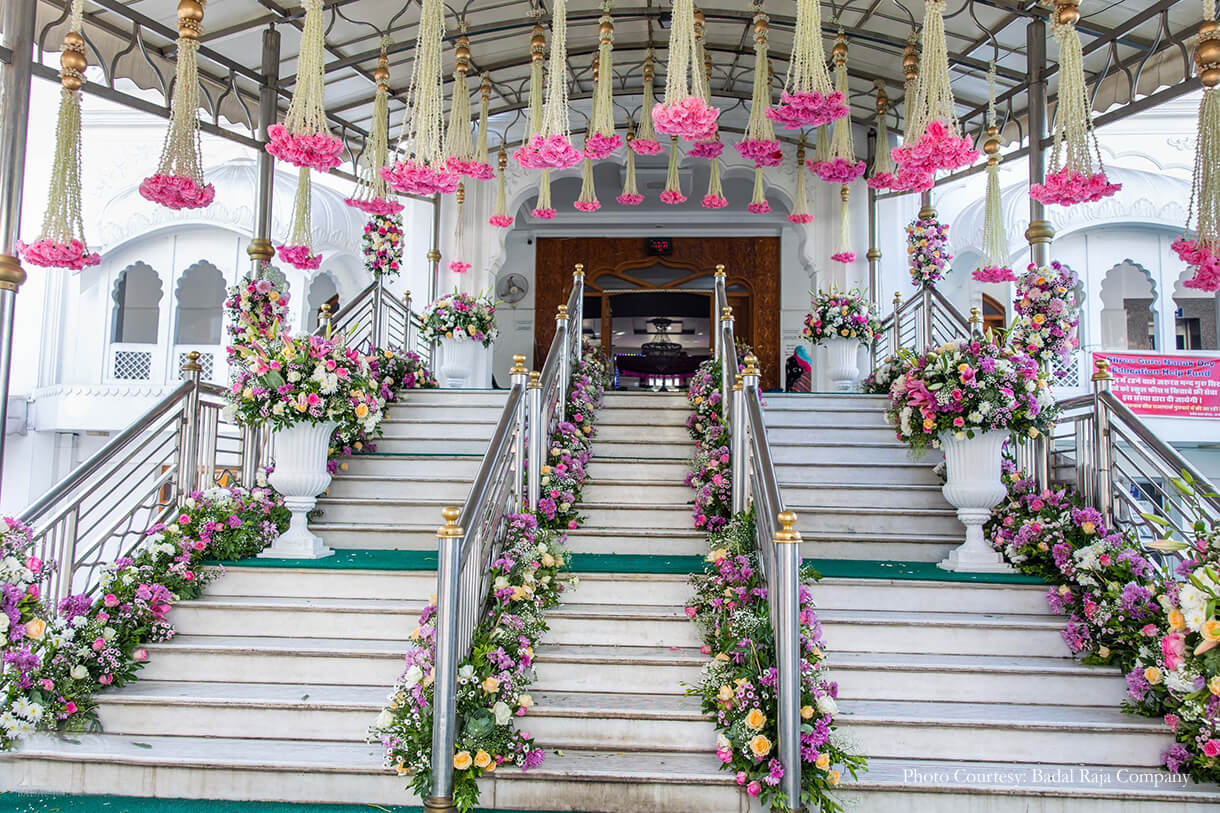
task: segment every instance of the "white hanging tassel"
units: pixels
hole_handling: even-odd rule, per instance
[[[972,163],[978,156],[978,151],[972,149],[970,140],[963,136],[954,109],[955,105],[950,85],[948,55],[944,25],[945,0],[926,0],[918,79],[913,105],[908,101],[907,114],[910,118],[911,138],[893,150],[893,158],[901,168],[931,176],[938,170],[952,170]]]
[[[806,224],[812,222],[813,218],[808,209],[806,185],[805,160],[806,149],[803,139],[798,145],[796,152],[796,177],[793,209],[788,216],[788,220],[796,224]]]
[[[1001,194],[998,172],[1000,142],[995,109],[995,60],[990,63],[988,74],[989,94],[987,140],[984,145],[984,151],[988,157],[984,216],[982,253],[980,266],[973,271],[972,276],[976,281],[987,283],[1000,283],[1016,281],[1016,275],[1008,263],[1007,235],[1004,227]]]
[[[374,71],[376,86],[369,136],[360,164],[356,190],[353,195],[345,200],[346,204],[372,215],[385,216],[395,214],[402,211],[404,205],[394,200],[381,171],[386,167],[388,156],[388,106],[389,78],[387,50],[389,43],[388,37],[382,39],[378,66]]]
[[[211,184],[204,185],[201,157],[199,124],[200,90],[197,65],[198,38],[201,33],[205,0],[180,0],[178,7],[178,27],[176,75],[170,107],[170,120],[157,172],[140,183],[139,191],[142,197],[174,210],[204,208],[214,200],[215,190]]]
[[[841,205],[840,231],[835,253],[831,255],[831,260],[845,264],[855,262],[856,254],[851,250],[850,233],[849,207],[850,189],[845,183],[840,189]]]
[[[655,59],[651,47],[646,54],[643,70],[644,83],[643,90],[641,120],[639,131],[629,143],[629,147],[636,155],[656,155],[663,151],[663,147],[654,129],[652,116],[650,112],[655,104],[654,82],[655,76]]]
[[[313,254],[311,235],[311,192],[310,171],[309,167],[300,167],[298,173],[298,183],[293,205],[292,222],[289,236],[285,244],[278,247],[278,253],[281,259],[298,269],[310,270],[319,268],[322,256]]]
[[[720,158],[712,157],[710,164],[708,190],[701,203],[704,208],[713,209],[724,208],[728,206],[728,201],[724,194],[721,178]]]
[[[1050,171],[1042,184],[1031,184],[1030,197],[1045,204],[1071,205],[1099,200],[1113,195],[1121,189],[1121,184],[1110,183],[1106,177],[1097,140],[1093,129],[1084,69],[1082,47],[1075,23],[1079,19],[1078,0],[1056,0],[1052,31],[1059,46],[1060,84],[1054,124],[1054,143],[1049,164]]]
[[[490,76],[484,74],[480,83],[480,106],[476,152],[474,161],[467,168],[469,177],[479,180],[489,180],[495,176],[495,172],[489,161],[487,137],[489,105],[491,90]]]
[[[328,172],[339,165],[343,142],[331,134],[327,123],[324,105],[324,35],[323,0],[303,0],[305,12],[302,28],[296,83],[284,123],[271,125],[268,129],[269,142],[266,146],[267,151],[277,158],[299,167],[310,167],[322,172]]]
[[[831,125],[833,129],[827,158],[810,166],[811,170],[826,183],[845,184],[855,180],[862,176],[866,168],[866,162],[856,160],[852,132],[852,125],[850,117],[844,117],[837,120]],[[848,51],[845,35],[840,30],[833,49],[834,71],[836,90],[846,98],[848,90],[848,80],[846,64]]]
[[[536,205],[531,214],[534,218],[548,220],[553,219],[556,215],[556,211],[551,204],[550,169],[540,172],[539,188]]]
[[[555,0],[552,9],[552,39],[546,81],[546,90],[539,131],[533,134],[527,143],[514,152],[513,157],[522,167],[529,169],[566,169],[576,165],[581,159],[581,152],[570,144],[568,90],[566,78],[567,68],[566,33],[566,0]]]
[[[636,151],[633,146],[635,138],[630,120],[627,125],[626,140],[628,147],[626,158],[626,164],[623,191],[616,199],[619,204],[629,206],[637,206],[643,202],[644,196],[639,193],[637,188],[635,159]]]
[[[599,46],[597,59],[594,68],[594,94],[591,118],[584,151],[585,157],[597,160],[606,158],[622,145],[622,139],[614,132],[613,105],[613,80],[612,57],[614,29],[611,13],[612,3],[608,0],[602,0],[602,14],[599,21]]]
[[[512,225],[513,217],[508,214],[507,209],[505,186],[505,172],[507,165],[507,153],[502,143],[498,154],[497,193],[495,209],[493,214],[489,219],[489,224],[501,228],[508,228]]]
[[[893,188],[895,184],[894,169],[888,141],[888,132],[886,124],[889,101],[883,80],[874,80],[877,95],[876,104],[876,142],[874,152],[874,161],[872,173],[866,181],[867,186],[873,189],[882,190]]]
[[[678,138],[675,134],[671,140],[665,190],[661,193],[660,198],[663,203],[674,205],[683,203],[688,199],[681,193],[680,181],[678,171],[678,157],[677,142]]]
[[[705,88],[706,81],[701,64],[696,64],[695,13],[693,0],[673,0],[666,75],[666,89],[664,101],[654,106],[652,110],[653,124],[657,132],[679,137],[689,141],[710,139],[716,135],[719,109],[709,105],[705,99],[710,95]]]
[[[1187,265],[1195,268],[1194,276],[1182,284],[1187,287],[1208,292],[1220,291],[1220,88],[1220,28],[1215,21],[1216,7],[1214,0],[1203,0],[1204,20],[1196,46],[1195,57],[1197,71],[1205,89],[1200,106],[1195,166],[1192,181],[1192,197],[1187,219],[1187,230],[1194,221],[1197,235],[1192,240],[1184,233],[1171,247]]]
[[[766,115],[789,130],[821,126],[849,115],[846,97],[832,88],[830,76],[827,70],[822,41],[820,0],[797,0],[797,10],[791,58],[780,103]]]
[[[734,146],[743,158],[754,163],[755,167],[774,167],[783,162],[782,144],[775,138],[771,117],[771,101],[769,80],[770,74],[767,54],[768,46],[768,16],[759,9],[754,16],[755,62],[750,114],[743,139]]]
[[[62,86],[55,138],[55,147],[47,205],[39,237],[28,245],[18,240],[16,246],[21,258],[30,264],[47,267],[59,267],[77,270],[100,263],[100,254],[89,251],[85,240],[81,207],[81,110],[80,89],[85,81],[84,72],[87,66],[84,38],[80,35],[83,11],[82,0],[74,0],[71,7],[70,30],[65,36],[60,57]]]
[[[755,214],[765,214],[771,212],[771,208],[765,196],[765,191],[762,171],[762,167],[756,167],[754,173],[753,195],[751,201],[747,207],[748,211]]]
[[[587,157],[583,160],[582,173],[582,184],[578,199],[574,203],[574,207],[578,210],[589,214],[600,209],[601,205],[597,198],[594,184],[592,159]]]
[[[464,230],[464,211],[465,191],[464,184],[460,182],[455,190],[456,218],[454,237],[454,244],[456,252],[459,258],[465,253]],[[460,259],[454,259],[448,263],[449,272],[460,275],[470,270],[471,264]]]
[[[470,62],[469,40],[465,33],[466,25],[464,19],[461,25],[461,34],[455,43],[455,62],[450,104],[450,117],[446,132],[445,151],[447,158],[446,164],[450,171],[463,175],[470,175],[474,165],[475,151],[471,128],[468,77]]]

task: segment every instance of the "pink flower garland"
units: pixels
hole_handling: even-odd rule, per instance
[[[447,161],[446,167],[450,172],[466,176],[476,180],[492,180],[495,176],[495,169],[488,163],[475,160],[465,161],[451,156]]]
[[[448,265],[448,269],[455,274],[461,274],[469,271],[472,264],[458,260],[453,260]]]
[[[787,219],[794,224],[807,224],[813,221],[814,217],[810,214],[806,213],[800,214],[790,214]]]
[[[629,142],[630,147],[636,155],[648,156],[660,154],[664,148],[662,144],[656,140],[636,138]]]
[[[292,246],[288,245],[280,245],[277,250],[281,259],[298,269],[307,270],[318,269],[323,255],[311,255],[309,247],[301,245]]]
[[[739,154],[746,160],[753,161],[756,167],[774,167],[780,165],[783,160],[782,146],[778,139],[765,140],[759,139],[745,139],[734,145]]]
[[[587,137],[583,152],[584,156],[593,160],[600,160],[607,157],[619,149],[622,144],[622,138],[616,134],[606,135],[596,133]]]
[[[380,215],[384,216],[396,214],[402,211],[404,207],[401,203],[380,198],[365,199],[355,198],[346,198],[345,204],[371,215]]]
[[[284,125],[277,123],[268,128],[268,142],[265,147],[268,153],[279,159],[300,167],[307,167],[323,172],[328,172],[340,164],[343,142],[337,138],[324,133],[309,135],[301,135],[290,133]]]
[[[716,140],[698,141],[688,152],[689,156],[695,158],[713,159],[717,158],[722,154],[724,147],[723,142]]]
[[[155,174],[143,180],[139,187],[140,195],[150,201],[174,210],[204,208],[213,202],[216,193],[212,184],[201,185],[189,176],[176,176],[161,174]]]
[[[539,219],[548,220],[554,219],[558,211],[553,208],[534,208],[531,213],[532,217]]]
[[[837,184],[849,183],[861,177],[866,169],[865,161],[853,162],[840,157],[824,161],[807,161],[806,166],[821,180],[828,183]]]
[[[664,190],[660,195],[660,200],[664,203],[672,205],[676,205],[686,202],[687,198],[680,191],[674,190]]]
[[[866,184],[869,188],[877,190],[885,190],[895,188],[897,181],[893,173],[878,173],[866,180]]]
[[[843,94],[837,91],[825,96],[817,92],[800,92],[790,93],[784,90],[779,104],[765,111],[768,118],[788,129],[798,129],[825,125],[847,115],[848,109]]]
[[[513,153],[513,157],[521,167],[528,169],[568,169],[581,161],[583,156],[580,151],[573,147],[565,136],[557,134],[550,136],[534,135],[529,143],[520,147]]]
[[[411,159],[406,161],[398,161],[392,166],[380,170],[382,178],[396,191],[402,194],[410,194],[422,196],[429,196],[436,193],[449,194],[455,192],[461,176],[457,172],[435,170],[420,162]]]
[[[854,262],[856,258],[856,253],[849,251],[844,252],[837,252],[831,255],[830,260],[843,263],[849,263]]]
[[[627,206],[639,206],[643,201],[645,197],[641,194],[635,194],[625,193],[619,195],[616,199],[619,204]]]
[[[720,209],[728,206],[728,201],[726,197],[709,194],[704,196],[701,202],[702,207],[709,209]]]
[[[489,218],[489,224],[500,228],[509,228],[513,222],[513,217],[505,215],[494,215]]]
[[[1186,287],[1211,292],[1220,291],[1220,250],[1182,236],[1172,244],[1172,248],[1183,262],[1196,268],[1196,275],[1182,284]]]
[[[979,282],[988,283],[1000,283],[1016,281],[1017,278],[1014,271],[1008,267],[987,266],[976,268],[972,273],[972,278]]]
[[[591,201],[586,201],[576,200],[573,205],[577,210],[588,213],[595,212],[601,208],[600,202],[595,200]]]
[[[978,158],[980,152],[971,148],[971,142],[968,138],[955,136],[944,122],[935,120],[928,123],[922,136],[912,144],[906,144],[892,149],[892,157],[901,169],[915,170],[927,174],[931,174],[939,170],[953,170],[970,164]]]
[[[58,267],[76,270],[100,264],[101,258],[99,253],[95,252],[86,255],[84,243],[74,238],[69,244],[60,244],[47,240],[40,240],[27,245],[18,240],[17,245],[18,252],[24,260],[34,265],[45,267]]]
[[[652,112],[654,127],[660,133],[677,136],[688,141],[696,141],[714,138],[718,130],[717,120],[720,112],[718,108],[711,107],[700,98],[692,95],[671,104],[657,103]]]
[[[1110,183],[1102,171],[1086,177],[1083,173],[1071,171],[1066,167],[1058,172],[1047,175],[1043,184],[1033,184],[1030,188],[1030,197],[1045,204],[1070,205],[1088,202],[1095,202],[1118,192],[1123,185]]]
[[[772,211],[768,202],[765,200],[759,203],[752,203],[748,204],[747,209],[750,212],[756,214],[762,214],[769,213]]]
[[[934,185],[934,177],[932,173],[911,168],[899,167],[894,176],[894,181],[891,189],[897,192],[922,192],[931,189]]]

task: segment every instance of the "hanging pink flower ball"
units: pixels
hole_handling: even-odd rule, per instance
[[[826,95],[816,92],[798,92],[790,93],[785,91],[781,93],[780,104],[765,111],[766,117],[788,129],[798,129],[821,126],[848,115],[848,108],[843,94],[836,91]]]
[[[139,193],[144,198],[173,210],[205,208],[213,202],[215,195],[215,189],[211,184],[201,185],[189,176],[179,176],[156,174],[143,180],[139,187]]]
[[[856,253],[849,251],[842,252],[837,252],[831,255],[831,260],[842,263],[849,263],[854,262],[856,258]]]
[[[716,140],[706,140],[695,143],[688,152],[688,155],[695,158],[714,159],[718,157],[722,154],[724,147],[723,142]]]
[[[616,134],[603,134],[595,133],[587,137],[583,153],[585,157],[594,160],[604,159],[619,149],[622,144],[622,138]]]
[[[837,184],[849,183],[861,177],[866,169],[865,161],[853,162],[840,157],[827,160],[818,162],[812,161],[806,161],[807,167],[821,180],[828,183]]]
[[[619,204],[627,206],[638,206],[643,202],[644,196],[640,194],[622,193],[616,199]]]
[[[972,272],[972,278],[979,282],[988,283],[1000,283],[1016,281],[1017,278],[1014,271],[1008,267],[985,266],[977,268]]]
[[[686,202],[687,198],[680,191],[667,189],[662,192],[659,199],[664,203],[672,205],[677,205]]]
[[[448,269],[455,274],[459,274],[466,273],[471,267],[471,263],[455,260],[448,263]]]
[[[267,152],[278,159],[297,166],[315,169],[321,172],[328,172],[340,164],[343,142],[339,139],[325,132],[313,134],[293,134],[282,124],[276,123],[268,128]]]
[[[764,200],[764,201],[755,203],[755,202],[748,204],[747,209],[750,212],[756,214],[765,214],[772,211],[768,202]]]
[[[897,147],[892,150],[892,157],[900,167],[915,170],[929,174],[942,170],[954,170],[971,164],[979,157],[979,151],[971,148],[971,140],[965,137],[954,135],[946,123],[935,119],[928,123],[922,135],[912,143]]]
[[[744,159],[754,162],[756,167],[774,167],[780,165],[783,160],[782,146],[778,139],[765,140],[761,139],[744,139],[733,146]]]
[[[565,136],[558,134],[549,136],[534,135],[529,143],[520,147],[512,155],[521,167],[528,169],[566,169],[576,165],[582,158],[581,152],[571,145]]]
[[[636,138],[629,142],[629,147],[638,155],[646,156],[657,155],[663,151],[663,146],[658,140]]]
[[[787,219],[794,224],[807,224],[813,221],[813,215],[806,213],[802,213],[798,214],[790,214]]]
[[[308,246],[300,245],[280,245],[277,250],[279,257],[294,267],[303,270],[312,270],[320,267],[322,255],[313,255]]]
[[[717,120],[720,110],[710,106],[700,98],[695,96],[688,96],[671,104],[657,103],[652,112],[654,127],[660,133],[676,136],[688,141],[696,141],[714,138],[717,132]]]
[[[719,209],[727,207],[729,202],[724,196],[708,194],[703,197],[701,204],[704,208],[711,209]]]
[[[99,252],[88,253],[84,244],[80,240],[74,239],[67,244],[61,244],[48,240],[40,240],[27,245],[18,240],[16,245],[18,252],[24,260],[34,265],[45,267],[58,267],[76,270],[100,264],[101,258]]]
[[[500,228],[508,228],[513,224],[513,219],[511,216],[503,215],[494,215],[489,218],[489,224]]]
[[[556,216],[557,212],[554,208],[536,208],[532,210],[531,214],[534,218],[546,220],[551,220]]]
[[[590,201],[584,201],[578,200],[574,202],[574,207],[581,212],[589,213],[597,211],[601,208],[600,202],[596,200]]]
[[[383,198],[346,198],[345,204],[371,215],[389,216],[401,212],[404,208],[403,204]]]
[[[1122,185],[1110,183],[1103,172],[1098,172],[1088,176],[1076,171],[1072,171],[1065,167],[1060,171],[1047,175],[1043,184],[1033,184],[1030,188],[1030,197],[1047,205],[1061,205],[1066,206],[1097,201],[1115,194],[1122,189]]]
[[[877,190],[885,190],[894,188],[896,182],[896,178],[892,173],[886,172],[873,174],[874,175],[866,180],[866,185],[870,188]]]

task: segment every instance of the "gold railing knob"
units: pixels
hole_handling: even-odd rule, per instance
[[[557,307],[556,319],[561,319],[566,320],[568,317],[568,313],[566,304],[562,304]]]
[[[716,264],[714,277],[722,277],[726,276],[724,264]]]
[[[532,371],[529,373],[527,387],[529,389],[541,389],[540,379],[540,375],[538,371]]]
[[[464,532],[462,528],[457,525],[457,521],[461,514],[461,509],[456,506],[447,506],[442,509],[442,515],[445,521],[443,526],[438,528],[437,533],[438,538],[460,538]]]
[[[901,306],[903,299],[900,291],[896,291],[894,295],[893,302],[896,309]]]
[[[735,381],[732,389],[735,391],[741,391],[744,386],[744,376],[740,373],[735,374]]]
[[[790,511],[783,511],[778,514],[777,519],[782,527],[774,533],[773,542],[776,544],[799,544],[802,540],[800,533],[794,529],[797,519],[796,513]]]
[[[733,317],[732,307],[727,305],[722,308],[721,321],[727,321],[732,319]]]
[[[192,350],[186,354],[187,359],[182,366],[182,372],[189,373],[201,372],[202,368],[199,362],[201,355],[198,351]]]
[[[581,263],[576,263],[574,267],[575,268],[574,275],[578,277],[584,277],[584,265]]]
[[[524,354],[516,354],[512,356],[513,364],[509,371],[510,376],[526,375],[527,371],[524,364],[526,358]]]
[[[1108,359],[1103,357],[1097,359],[1095,363],[1095,371],[1092,376],[1092,381],[1109,381],[1113,379],[1111,365]]]
[[[744,360],[745,368],[742,372],[742,376],[751,376],[758,377],[760,373],[758,366],[758,358],[752,353],[746,356]]]

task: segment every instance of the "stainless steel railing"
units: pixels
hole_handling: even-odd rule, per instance
[[[507,515],[524,509],[536,510],[540,496],[540,469],[545,460],[554,424],[564,418],[572,366],[580,357],[580,317],[583,307],[583,267],[577,264],[571,296],[557,311],[555,335],[540,372],[526,372],[524,355],[514,356],[509,395],[464,506],[444,508],[445,524],[438,529],[437,614],[432,743],[432,784],[425,808],[435,811],[452,811],[454,744],[457,736],[456,695],[457,666],[469,656],[472,636],[486,606],[489,564],[499,556]]]
[[[390,293],[378,278],[334,314],[327,314],[325,310],[314,335],[325,335],[328,322],[333,335],[342,335],[347,346],[365,350],[373,348],[390,348],[415,351],[426,363],[430,365],[433,349],[431,344],[420,339],[421,316],[411,311],[411,293],[407,291],[401,300]]]
[[[896,353],[899,348],[909,348],[918,353],[931,346],[938,346],[952,340],[966,338],[971,335],[970,321],[957,308],[936,289],[925,287],[915,296],[904,303],[900,293],[895,294],[893,312],[882,321],[882,329],[874,346],[874,363]]]
[[[1211,495],[1217,491],[1197,469],[1174,448],[1159,438],[1139,417],[1110,391],[1112,376],[1107,359],[1098,359],[1092,379],[1092,392],[1060,401],[1061,415],[1052,433],[1020,448],[1017,464],[1043,487],[1072,486],[1102,514],[1107,527],[1132,534],[1146,546],[1169,535],[1185,541],[1193,538],[1192,522],[1200,518],[1213,525],[1220,520],[1220,499]],[[1184,472],[1195,482],[1195,497],[1189,497],[1174,484],[1181,481]],[[1153,559],[1165,565],[1162,552],[1150,547]]]
[[[739,375],[731,307],[727,303],[723,265],[715,273],[715,306],[721,316],[713,348],[720,366],[722,404],[731,442],[732,498],[734,514],[753,506],[757,549],[761,572],[767,587],[770,623],[776,647],[778,755],[785,768],[781,788],[798,809],[801,791],[800,716],[801,680],[800,628],[800,598],[801,537],[794,529],[796,514],[785,510],[772,459],[760,395],[757,358],[747,354],[744,367]]]

